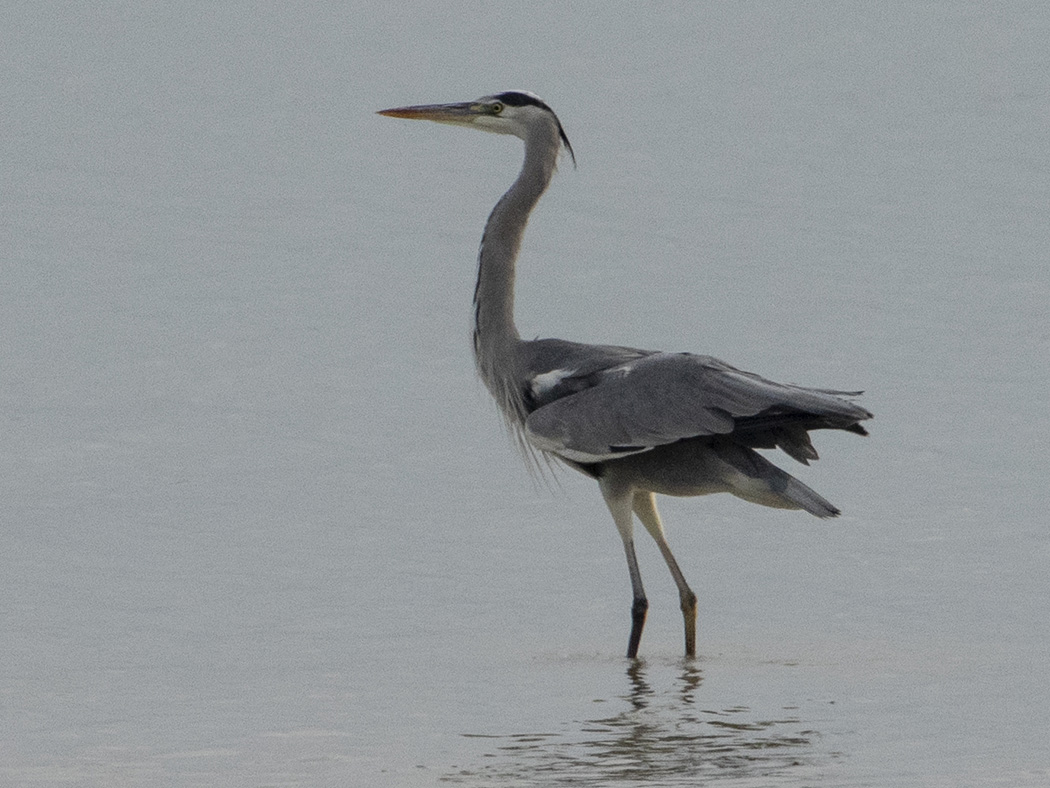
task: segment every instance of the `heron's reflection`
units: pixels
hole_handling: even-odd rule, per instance
[[[818,735],[798,718],[796,709],[776,715],[760,714],[743,705],[724,708],[705,708],[701,690],[704,676],[695,660],[685,660],[672,676],[673,687],[654,689],[658,682],[666,682],[666,671],[660,668],[652,678],[650,666],[643,660],[632,660],[626,671],[626,692],[618,698],[622,709],[613,715],[569,723],[561,733],[517,734],[495,737],[494,750],[485,756],[491,763],[477,770],[469,769],[445,777],[446,782],[470,784],[594,785],[627,784],[657,780],[659,785],[693,785],[720,780],[800,778],[811,773],[820,758],[812,745]]]

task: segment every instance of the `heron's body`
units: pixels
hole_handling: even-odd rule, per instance
[[[473,342],[478,372],[510,425],[528,447],[554,457],[597,480],[626,548],[634,598],[628,656],[636,657],[647,606],[633,545],[633,514],[656,540],[679,589],[685,623],[687,655],[694,655],[696,600],[668,547],[653,495],[692,496],[723,492],[769,507],[805,510],[819,517],[837,516],[838,510],[822,497],[754,451],[779,447],[802,464],[817,458],[807,431],[828,428],[867,434],[858,422],[872,415],[847,399],[856,393],[777,384],[708,356],[569,342],[557,339],[521,340],[513,319],[515,263],[528,216],[551,180],[562,144],[572,152],[558,119],[546,104],[530,93],[511,91],[464,104],[418,106],[382,111],[385,115],[432,120],[518,136],[525,142],[525,161],[517,180],[496,205],[487,222],[480,250],[475,294]]]

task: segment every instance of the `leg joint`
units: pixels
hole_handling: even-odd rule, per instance
[[[631,610],[632,614],[632,617],[636,619],[640,617],[644,619],[649,606],[648,600],[644,597],[634,599]]]

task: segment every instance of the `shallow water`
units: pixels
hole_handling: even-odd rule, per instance
[[[1039,5],[900,5],[869,9],[741,6],[455,5],[450,9],[186,4],[155,8],[30,7],[5,13],[0,249],[0,471],[2,475],[0,781],[6,785],[441,785],[1036,786],[1050,784],[1050,576],[1043,447],[1050,441],[1050,356],[1045,81],[1050,13]],[[721,497],[660,501],[673,549],[700,598],[699,659],[683,661],[677,594],[651,542],[638,540],[651,608],[639,663],[624,661],[630,594],[621,545],[593,483],[569,472],[531,482],[473,372],[466,335],[476,247],[484,217],[519,166],[516,140],[376,117],[373,110],[407,103],[459,100],[514,86],[535,89],[560,113],[580,164],[562,169],[529,226],[518,289],[521,333],[710,353],[777,380],[867,390],[872,436],[817,435],[822,462],[792,470],[845,512],[831,523]]]

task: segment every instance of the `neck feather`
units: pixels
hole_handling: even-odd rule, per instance
[[[520,392],[516,391],[513,378],[514,350],[521,339],[514,322],[514,298],[515,264],[529,215],[552,179],[560,141],[554,128],[551,133],[535,135],[526,141],[525,161],[516,181],[497,203],[487,221],[479,253],[478,274],[474,297],[473,345],[478,372],[508,419],[518,422],[523,416]]]

